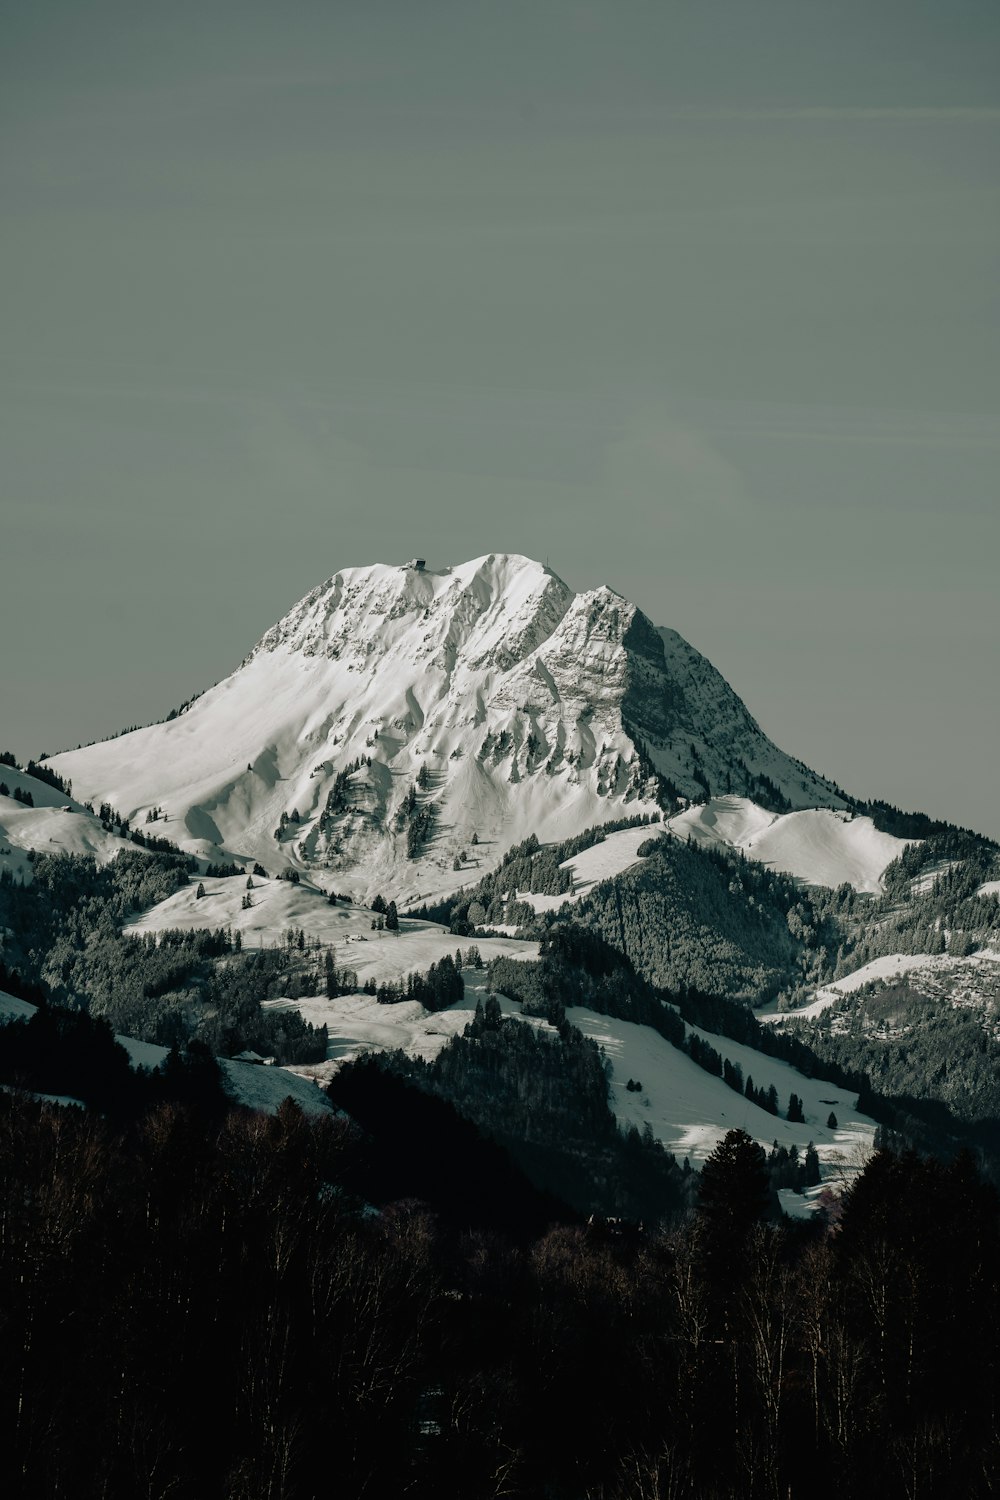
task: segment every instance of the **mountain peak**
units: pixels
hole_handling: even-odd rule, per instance
[[[469,876],[461,858],[476,833],[478,870],[529,834],[564,839],[591,825],[718,792],[764,797],[781,807],[841,806],[834,788],[774,747],[714,667],[673,631],[657,630],[637,607],[605,584],[577,594],[550,567],[520,554],[492,553],[455,565],[429,567],[425,561],[342,568],[303,598],[267,632],[238,669],[172,721],[55,758],[53,763],[85,797],[109,801],[132,820],[154,807],[166,811],[168,836],[202,854],[260,860],[263,866],[335,871],[338,886],[370,891],[384,882],[401,895],[450,888]]]

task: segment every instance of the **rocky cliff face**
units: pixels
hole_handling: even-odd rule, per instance
[[[270,870],[285,865],[331,874],[328,883],[365,893],[383,882],[425,893],[467,881],[530,832],[553,839],[632,812],[652,811],[665,795],[700,799],[708,790],[769,796],[792,807],[842,805],[832,786],[774,747],[715,669],[672,630],[656,630],[637,607],[605,587],[577,594],[547,568],[519,555],[495,554],[438,572],[383,565],[342,570],[306,597],[266,634],[238,669],[173,721],[57,757],[53,762],[82,796],[111,801],[134,820],[156,805],[167,814],[163,832],[198,852],[258,859]]]

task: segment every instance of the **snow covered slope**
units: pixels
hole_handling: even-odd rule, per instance
[[[532,833],[550,841],[654,804],[654,768],[686,796],[702,796],[706,783],[750,791],[763,776],[796,807],[843,805],[836,789],[773,746],[716,670],[673,631],[657,631],[635,606],[605,587],[577,594],[547,568],[522,556],[497,554],[438,571],[383,565],[343,569],[305,598],[269,631],[237,670],[172,720],[52,759],[81,796],[109,801],[134,822],[156,805],[167,815],[157,831],[199,854],[258,860],[269,871],[285,866],[330,873],[330,883],[362,895],[386,886],[399,901],[452,889],[494,864],[506,848]],[[469,851],[475,833],[474,859],[455,871],[456,856]]]
[[[225,1086],[235,1101],[265,1113],[275,1113],[286,1098],[292,1098],[307,1114],[328,1113],[333,1108],[324,1092],[310,1079],[282,1067],[251,1065],[220,1057],[219,1064],[223,1072]],[[133,1068],[157,1069],[169,1054],[167,1048],[122,1035],[116,1035],[115,1039],[128,1053]],[[29,1017],[37,1010],[34,1005],[0,992],[0,1024]],[[54,1102],[78,1103],[72,1099],[62,1101],[55,1098]],[[39,1095],[35,1097],[54,1099],[54,1096]]]
[[[876,1123],[856,1109],[857,1095],[825,1080],[806,1077],[789,1065],[730,1039],[693,1027],[688,1028],[753,1077],[757,1087],[776,1087],[783,1111],[792,1091],[803,1101],[804,1122],[792,1122],[772,1114],[741,1096],[648,1028],[574,1007],[567,1011],[567,1018],[601,1045],[612,1064],[612,1107],[619,1122],[645,1126],[674,1154],[700,1165],[730,1128],[744,1129],[768,1150],[775,1140],[782,1146],[797,1145],[801,1151],[812,1140],[822,1163],[832,1168],[859,1148],[871,1149]],[[629,1077],[643,1084],[640,1091],[627,1091]],[[837,1115],[836,1129],[827,1125],[831,1110]]]
[[[725,796],[688,809],[669,820],[668,829],[677,836],[705,844],[724,844],[741,850],[758,861],[797,877],[805,883],[835,888],[845,882],[860,891],[876,893],[881,890],[881,877],[887,866],[898,857],[908,842],[877,830],[871,819],[827,808],[813,808],[780,815],[772,813],[743,797]]]
[[[778,1119],[736,1093],[650,1029],[576,1007],[568,1012],[570,1020],[604,1047],[611,1065],[612,1107],[621,1122],[646,1126],[671,1150],[700,1164],[730,1127],[740,1125],[769,1147],[773,1140],[803,1148],[813,1139],[825,1168],[832,1172],[840,1157],[871,1143],[875,1125],[853,1108],[854,1098],[833,1084],[801,1076],[788,1065],[726,1038],[699,1033],[725,1056],[742,1065],[760,1088],[775,1084],[783,1108],[793,1090],[804,1100],[805,1122]],[[153,932],[164,928],[227,925],[243,929],[245,949],[256,941],[280,942],[287,926],[303,927],[308,939],[336,945],[337,963],[356,970],[359,982],[397,982],[470,944],[436,923],[401,917],[399,933],[371,931],[371,912],[359,905],[331,907],[315,890],[283,881],[255,881],[254,909],[241,909],[245,878],[204,878],[205,898],[196,899],[194,883],[147,912],[128,931]],[[429,1012],[414,1001],[382,1006],[373,995],[358,992],[329,999],[323,995],[265,1002],[268,1008],[292,1007],[313,1025],[329,1027],[328,1060],[294,1069],[305,1079],[327,1081],[342,1063],[364,1051],[399,1049],[430,1061],[468,1022],[477,1002],[490,991],[487,969],[464,968],[465,999],[445,1011]],[[603,879],[634,861],[637,841],[656,830],[627,829],[572,860],[580,873]],[[493,957],[537,960],[538,943],[510,938],[476,938],[475,943],[486,965]],[[520,1006],[501,995],[502,1010],[543,1028],[545,1021],[521,1016]],[[833,1131],[825,1123],[833,1107],[840,1123]],[[641,1093],[626,1089],[629,1077],[643,1082]]]
[[[859,1148],[870,1149],[876,1124],[855,1108],[856,1095],[822,1079],[807,1079],[787,1064],[727,1038],[690,1028],[751,1075],[758,1087],[776,1086],[783,1110],[792,1091],[802,1098],[805,1118],[801,1123],[777,1117],[741,1096],[649,1028],[573,1006],[566,1018],[603,1048],[610,1066],[611,1106],[620,1123],[648,1127],[667,1149],[700,1165],[730,1128],[744,1128],[768,1150],[775,1139],[783,1146],[815,1144],[826,1175],[830,1175]],[[384,1006],[364,994],[268,1002],[297,1009],[312,1024],[329,1028],[329,1061],[297,1070],[326,1082],[344,1062],[368,1050],[400,1049],[412,1056],[433,1060],[454,1035],[461,1033],[489,986],[483,971],[464,971],[465,999],[447,1010],[428,1014],[415,1002]],[[518,1004],[499,995],[502,1012],[546,1030],[546,1021],[522,1015]],[[833,1129],[826,1122],[834,1109],[839,1124]],[[627,1089],[629,1079],[642,1084],[639,1091]]]
[[[251,894],[254,906],[244,909],[245,876],[195,879],[151,909],[124,930],[131,936],[168,930],[229,927],[242,933],[244,947],[283,945],[288,928],[303,929],[307,947],[334,945],[338,964],[354,969],[362,983],[369,978],[377,983],[403,978],[412,971],[423,971],[467,941],[456,938],[439,924],[402,916],[398,932],[372,930],[373,911],[358,904],[331,906],[313,886],[257,877]],[[538,944],[503,938],[475,939],[485,961],[496,956],[537,958]],[[201,899],[195,895],[199,882],[207,893]]]
[[[4,991],[0,991],[0,1023],[10,1019],[21,1019],[26,1018],[33,1014],[36,1009],[31,1003],[10,995]]]
[[[29,850],[42,854],[62,853],[93,856],[103,865],[122,849],[138,847],[104,829],[98,818],[80,803],[34,777],[4,764],[0,766],[0,783],[8,788],[10,795],[0,794],[0,866],[28,884],[31,878],[31,863],[26,857]],[[34,805],[28,806],[13,797],[15,789],[30,794]]]
[[[646,825],[616,831],[608,835],[600,842],[562,862],[558,868],[569,870],[573,878],[573,890],[570,894],[550,895],[528,892],[515,892],[516,899],[530,906],[537,912],[557,910],[565,904],[574,905],[585,897],[597,884],[621,874],[641,862],[637,850],[661,834],[659,825]]]

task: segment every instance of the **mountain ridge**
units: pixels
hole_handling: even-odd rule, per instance
[[[679,807],[714,791],[771,798],[781,809],[847,805],[838,788],[774,746],[721,674],[674,630],[655,626],[639,608],[607,586],[576,593],[548,567],[520,555],[492,553],[446,569],[384,564],[341,569],[302,598],[262,636],[238,667],[172,719],[49,759],[85,799],[108,801],[133,822],[162,811],[167,836],[199,856],[258,860],[269,869],[328,870],[359,893],[377,888],[391,868],[412,871],[412,895],[453,888],[474,834],[480,870],[532,831],[554,840],[629,814]]]

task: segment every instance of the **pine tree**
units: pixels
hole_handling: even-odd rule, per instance
[[[820,1181],[820,1168],[818,1154],[812,1141],[807,1144],[805,1156],[805,1186],[816,1186]]]
[[[838,1121],[835,1113],[831,1110],[830,1114],[827,1121],[827,1127],[832,1130],[836,1130],[838,1127]]]
[[[766,1216],[769,1202],[767,1159],[763,1148],[744,1131],[730,1130],[704,1163],[700,1178],[698,1196],[698,1214],[707,1279],[724,1305],[731,1298],[747,1267],[746,1248],[748,1237],[754,1224]]]
[[[203,883],[199,882],[196,892],[196,900],[206,896],[206,891]]]
[[[394,900],[390,900],[386,908],[385,915],[385,928],[389,931],[399,931],[399,920],[396,905]]]

